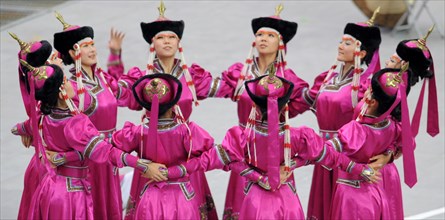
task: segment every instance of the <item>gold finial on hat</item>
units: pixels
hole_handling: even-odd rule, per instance
[[[9,35],[19,43],[20,47],[22,52],[30,53],[30,45],[27,43],[18,38],[18,36],[14,33],[9,32]]]
[[[277,89],[282,87],[283,86],[283,82],[277,77],[276,76],[276,68],[274,64],[271,64],[267,71],[268,71],[268,76],[261,79],[259,83],[260,85],[264,87],[265,90],[269,91],[269,89],[268,85],[270,84],[274,84],[275,88]]]
[[[159,17],[162,18],[166,17],[164,15],[164,14],[166,10],[166,8],[163,2],[163,0],[161,0],[160,5],[158,8],[159,13]]]
[[[408,70],[409,66],[409,62],[407,62],[403,64],[399,73],[399,77],[400,76],[405,72]]]
[[[281,2],[277,7],[276,5],[275,12],[275,16],[278,16],[279,18],[280,14],[284,8],[284,7]]]
[[[403,64],[398,74],[389,73],[387,73],[392,75],[392,78],[390,75],[387,79],[386,86],[389,87],[398,87],[399,85],[402,81],[402,74],[407,71],[409,66],[409,62],[405,62],[407,63]]]
[[[65,22],[63,17],[59,12],[55,11],[55,15],[57,19],[61,22],[63,26],[63,30],[65,30],[71,26],[71,25]]]
[[[150,81],[149,85],[145,87],[145,93],[151,97],[156,94],[157,94],[159,99],[165,96],[169,91],[168,87],[162,83],[162,81],[158,78],[154,78],[154,79]]]
[[[20,58],[20,63],[26,67],[28,69],[33,72],[33,76],[40,80],[45,79],[49,78],[48,77],[46,73],[46,71],[41,71],[41,69],[40,68],[36,68],[32,66],[25,61],[21,59]]]
[[[268,71],[268,76],[271,80],[275,75],[276,71],[275,65],[273,64],[271,64],[267,71]]]
[[[434,30],[435,24],[432,24],[434,25],[430,27],[426,35],[422,38],[418,39],[418,44],[419,48],[421,48],[423,50],[427,49],[425,48],[426,46],[426,41],[429,36],[432,32]]]
[[[373,26],[374,24],[375,19],[377,15],[380,11],[380,5],[373,13],[372,17],[366,22],[368,25],[369,26]]]

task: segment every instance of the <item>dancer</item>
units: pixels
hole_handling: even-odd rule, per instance
[[[129,153],[135,151],[153,165],[149,170],[149,179],[142,178],[138,179],[144,184],[142,190],[139,194],[140,200],[135,211],[135,219],[202,219],[206,217],[199,208],[200,202],[197,192],[204,189],[194,187],[190,181],[190,174],[179,178],[171,178],[167,179],[165,175],[166,167],[179,165],[189,159],[197,156],[213,147],[213,138],[203,129],[194,123],[184,121],[180,108],[177,104],[180,99],[182,91],[182,83],[173,75],[161,73],[142,76],[133,86],[133,90],[136,100],[149,112],[145,117],[150,121],[141,125],[135,125],[127,121],[122,129],[113,134],[112,143],[117,147]]]
[[[212,80],[211,74],[197,64],[193,64],[189,67],[185,61],[183,48],[181,44],[184,28],[184,21],[180,21],[170,20],[165,17],[165,7],[163,2],[161,1],[159,8],[159,16],[157,20],[147,23],[141,22],[141,26],[142,34],[145,40],[150,46],[150,52],[146,71],[133,66],[128,72],[130,76],[137,75],[141,76],[151,74],[163,73],[173,75],[181,82],[183,88],[178,104],[183,113],[184,120],[188,121],[193,109],[193,105],[197,105],[199,100],[205,99],[208,93],[208,89]],[[196,190],[196,199],[199,204],[199,211],[204,218],[217,219],[216,211],[212,196],[204,172],[200,171],[194,173],[189,177],[194,189],[204,189],[202,190]],[[142,189],[144,182],[138,180],[139,175],[133,175],[132,186],[130,192],[130,197],[127,204],[126,219],[133,219],[134,212],[139,200],[139,193]],[[180,55],[179,59],[175,57],[178,51]],[[133,78],[125,81],[131,82]]]
[[[408,62],[402,70],[398,69],[383,69],[374,74],[371,81],[371,88],[364,94],[365,100],[358,118],[343,126],[339,129],[337,137],[327,141],[338,150],[357,162],[368,163],[373,155],[385,154],[394,145],[399,147],[402,143],[407,147],[403,149],[407,156],[404,160],[404,164],[406,177],[408,179],[415,174],[415,169],[411,169],[415,163],[414,158],[409,156],[413,153],[414,140],[411,134],[406,94],[409,90],[409,77],[407,71]],[[390,209],[384,187],[385,181],[373,184],[364,183],[360,176],[353,175],[337,170],[338,174],[332,200],[331,215],[330,219],[356,219],[365,216],[371,219],[390,219]],[[351,207],[354,212],[349,211]]]
[[[291,118],[304,112],[309,109],[302,96],[302,91],[309,85],[297,76],[292,69],[288,68],[285,57],[287,43],[296,35],[298,24],[291,21],[284,20],[279,16],[284,7],[280,4],[277,8],[274,16],[256,18],[252,20],[252,28],[255,38],[248,56],[245,63],[236,63],[229,67],[228,70],[223,72],[221,77],[215,78],[210,88],[209,97],[229,98],[237,102],[237,108],[239,123],[242,127],[245,127],[249,116],[249,112],[252,107],[252,103],[248,95],[244,90],[244,80],[253,79],[277,71],[277,75],[287,79],[293,83],[295,87],[290,97],[289,108],[289,113]],[[235,173],[231,173],[227,190],[223,219],[227,219],[238,218],[239,212],[244,196],[243,190],[246,180]],[[253,54],[255,48],[258,53],[257,57]],[[281,117],[281,121],[285,120]]]
[[[304,92],[304,97],[308,104],[313,110],[316,116],[321,136],[327,140],[337,136],[337,130],[347,123],[353,120],[354,109],[363,96],[369,82],[369,78],[372,74],[380,69],[379,58],[379,47],[381,40],[380,31],[378,27],[373,26],[373,22],[378,11],[378,8],[374,13],[373,17],[366,23],[348,23],[344,30],[344,34],[338,48],[338,54],[335,63],[329,71],[322,73],[315,78],[314,85],[309,89]],[[329,219],[329,209],[331,205],[332,192],[335,179],[330,168],[319,165],[315,165],[313,174],[307,214],[309,219]],[[338,73],[333,71],[337,68],[337,63],[340,63]]]
[[[40,109],[43,115],[38,118],[36,112],[31,115],[31,119],[17,125],[13,130],[13,134],[33,136],[35,145],[41,154],[43,159],[41,169],[45,169],[46,173],[33,196],[27,219],[93,219],[93,204],[91,199],[89,183],[87,179],[89,160],[95,161],[103,165],[110,163],[119,167],[127,166],[136,167],[145,172],[148,164],[145,164],[136,157],[112,147],[108,142],[104,140],[86,115],[79,113],[71,99],[75,94],[73,87],[66,79],[61,68],[56,65],[43,66],[39,68],[32,67],[25,61],[21,60],[22,64],[30,69],[32,76],[30,89],[35,92],[35,98],[41,102]],[[63,161],[63,158],[58,158],[60,163],[57,167],[52,168],[45,153],[45,149],[57,152],[77,151],[83,160],[71,162]],[[33,95],[31,103],[35,103]]]
[[[87,115],[103,137],[110,137],[115,130],[117,119],[117,106],[127,106],[132,109],[138,110],[141,107],[136,103],[132,97],[131,90],[123,80],[121,80],[123,73],[123,67],[121,68],[117,65],[109,65],[109,72],[104,71],[97,65],[97,54],[94,42],[94,32],[92,28],[88,26],[81,26],[67,24],[61,15],[56,12],[56,17],[63,25],[63,31],[54,34],[54,46],[60,53],[64,63],[67,65],[74,63],[74,67],[70,69],[72,76],[68,79],[77,89],[73,101],[79,106],[79,110]],[[110,164],[102,165],[103,164],[90,163],[90,169],[89,180],[92,185],[92,194],[94,205],[94,219],[122,219],[122,201],[120,189],[120,182],[118,169]],[[123,35],[112,31],[111,41],[116,42],[117,46],[122,41]],[[112,54],[110,56],[109,63],[114,59],[120,60],[120,56]],[[121,50],[115,48],[111,51]],[[115,45],[113,42],[109,45]]]
[[[423,38],[406,40],[401,41],[398,45],[394,54],[385,62],[387,68],[401,68],[402,65],[409,62],[409,67],[408,71],[409,75],[410,87],[415,85],[420,80],[425,79],[421,90],[424,91],[427,79],[429,83],[428,114],[428,118],[427,133],[433,137],[439,133],[437,106],[437,92],[435,86],[435,77],[433,61],[431,53],[426,44],[426,40],[433,30],[434,25]],[[400,219],[404,217],[404,213],[400,177],[396,165],[392,161],[399,158],[402,154],[403,147],[395,145],[395,149],[374,157],[370,159],[375,161],[373,164],[379,165],[382,170],[380,170],[382,174],[385,192],[388,199],[391,219]],[[416,115],[412,125],[415,137],[417,136],[423,100],[423,91],[415,111]]]
[[[15,39],[20,46],[20,50],[18,54],[18,58],[24,60],[32,66],[40,67],[46,63],[50,63],[62,66],[62,60],[56,57],[57,52],[52,52],[52,46],[48,41],[44,40],[29,43],[22,41],[15,33],[10,33],[11,37]],[[31,200],[31,198],[45,173],[43,169],[39,169],[40,164],[38,159],[38,155],[36,153],[31,159],[25,172],[24,179],[24,187],[18,213],[17,219],[26,219],[28,215],[29,207]],[[26,112],[29,118],[34,108],[31,103],[29,77],[27,68],[20,63],[18,68],[19,76],[19,84],[23,102],[25,107]],[[69,161],[80,160],[77,151],[69,151],[57,156],[59,158],[64,158]],[[31,146],[32,136],[21,136],[23,145],[27,148]]]
[[[293,173],[291,171],[291,161],[297,156],[301,158],[333,167],[338,167],[352,174],[361,175],[371,182],[377,181],[378,177],[372,169],[363,164],[357,164],[342,154],[335,152],[334,148],[328,145],[311,129],[306,127],[296,128],[289,127],[288,120],[288,102],[293,89],[293,84],[283,78],[272,75],[262,76],[246,82],[245,87],[249,96],[254,103],[246,128],[239,126],[235,126],[228,131],[222,143],[222,148],[213,148],[207,152],[183,165],[185,171],[192,172],[196,169],[209,170],[226,166],[241,161],[248,168],[239,173],[247,178],[247,183],[244,191],[246,195],[241,205],[239,219],[304,219],[304,214],[296,190]],[[169,178],[178,174],[179,166],[175,169],[169,168],[168,173]],[[284,164],[284,172],[290,172],[290,176],[280,171],[280,164]],[[285,124],[279,122],[280,114],[285,116]],[[260,119],[255,120],[257,113]]]

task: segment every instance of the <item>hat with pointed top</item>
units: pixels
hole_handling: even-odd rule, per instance
[[[162,31],[170,31],[174,33],[178,36],[179,40],[180,38],[181,40],[184,29],[184,21],[180,20],[181,21],[173,21],[166,18],[164,14],[166,9],[164,4],[162,0],[161,1],[160,5],[158,8],[159,12],[159,16],[158,19],[152,22],[147,23],[141,22],[140,24],[143,36],[147,43],[151,44],[152,42],[152,38],[158,33]]]
[[[295,35],[297,31],[298,25],[296,22],[293,22],[285,20],[280,17],[280,14],[283,9],[283,5],[281,4],[276,7],[275,11],[275,15],[268,17],[261,17],[253,19],[251,24],[252,26],[253,33],[256,34],[259,29],[263,27],[266,27],[271,28],[277,31],[282,35],[284,44],[287,44]]]

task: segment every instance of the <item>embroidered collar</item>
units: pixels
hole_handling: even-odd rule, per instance
[[[267,66],[269,67],[266,68],[266,72],[263,74],[260,72],[258,58],[257,56],[254,60],[253,58],[253,64],[251,68],[251,72],[254,76],[254,78],[256,78],[263,75],[267,75],[269,74],[269,70],[271,69],[272,65],[276,65],[276,60]]]
[[[91,85],[96,86],[99,84],[98,81],[96,74],[93,75],[94,79],[91,79],[87,73],[85,72],[83,68],[81,69],[82,73],[82,80],[83,82]],[[70,72],[72,75],[71,79],[75,81],[76,79],[75,74],[75,69],[74,67],[70,69]]]
[[[69,109],[67,108],[65,109],[56,108],[52,109],[50,114],[49,115],[50,118],[58,120],[70,117],[72,117],[72,115]]]
[[[182,67],[180,66],[180,62],[181,63],[179,59],[175,59],[174,62],[171,73],[169,74],[171,74],[177,78],[181,78],[179,77],[181,76],[183,71],[182,72]],[[165,73],[164,69],[163,68],[159,59],[158,58],[154,60],[153,63],[154,68],[153,73]]]
[[[385,119],[381,121],[376,123],[369,124],[365,124],[365,125],[375,128],[382,128],[386,127],[390,124],[390,120],[386,119]],[[369,115],[364,115],[364,117],[373,118],[377,118],[377,117]]]
[[[170,118],[168,119],[158,119],[158,131],[163,131],[168,130],[177,126],[178,124],[176,120]],[[143,125],[146,126],[148,129],[148,126],[149,122]]]
[[[267,122],[262,122],[258,120],[256,120],[255,123],[255,131],[262,134],[267,135],[268,133],[268,126]],[[280,123],[279,124],[279,133],[280,133],[284,132],[284,122]]]

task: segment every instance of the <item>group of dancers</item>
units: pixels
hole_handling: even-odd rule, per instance
[[[185,21],[168,19],[165,15],[165,7],[161,0],[158,18],[154,21],[140,24],[144,39],[150,45],[147,65],[143,68],[134,67],[125,72],[121,58],[123,34],[112,29],[109,44],[110,53],[106,71],[98,66],[93,27],[72,25],[56,12],[56,17],[63,26],[62,31],[54,34],[53,46],[46,40],[28,43],[11,33],[20,45],[18,71],[22,98],[29,119],[14,126],[11,132],[20,136],[25,147],[33,146],[35,151],[24,176],[24,188],[17,219],[219,219],[204,172],[218,168],[231,172],[222,219],[403,219],[401,183],[394,161],[402,156],[406,184],[411,188],[417,181],[414,156],[415,137],[418,133],[425,86],[428,81],[428,133],[433,136],[439,133],[437,103],[433,59],[426,42],[431,29],[423,38],[400,41],[394,53],[385,63],[384,69],[380,65],[379,46],[381,42],[380,29],[373,24],[377,11],[368,22],[347,23],[338,46],[337,62],[327,71],[316,76],[312,86],[296,75],[286,62],[287,43],[296,35],[298,24],[279,17],[284,6],[278,5],[273,16],[252,19],[253,42],[246,60],[232,65],[219,76],[213,75],[197,64],[187,65],[181,43]],[[222,143],[216,143],[207,131],[189,119],[198,102],[210,97],[227,98],[237,103],[238,123],[227,131]],[[301,206],[294,181],[293,170],[305,165],[315,165],[306,215]],[[129,198],[126,207],[122,207],[119,171],[124,166],[134,167],[134,171]],[[122,128],[116,128],[118,106],[144,112],[140,124],[126,122]],[[316,132],[311,127],[289,127],[289,119],[310,110],[314,113],[320,130]],[[423,81],[419,104],[411,122],[407,101],[410,88],[419,81]],[[64,66],[72,64],[72,68],[64,73]]]

